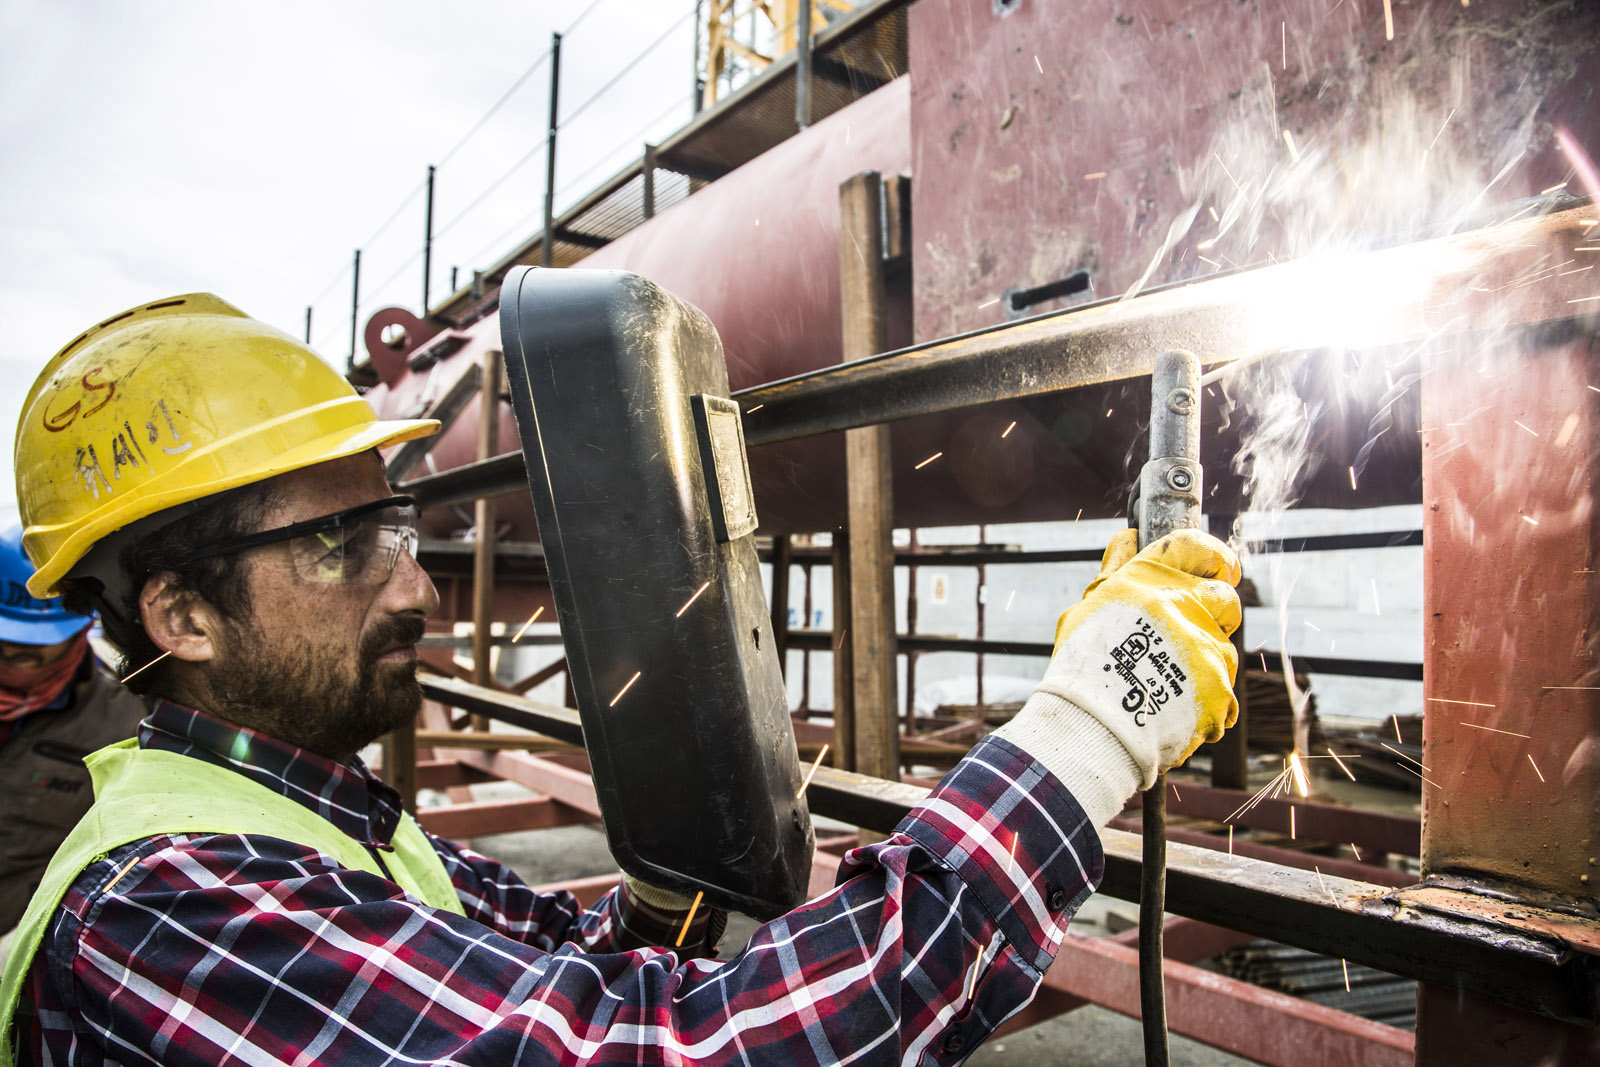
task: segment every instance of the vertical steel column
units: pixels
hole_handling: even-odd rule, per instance
[[[1234,685],[1234,692],[1239,708],[1237,722],[1219,742],[1205,746],[1212,759],[1211,784],[1213,788],[1247,789],[1249,764],[1248,749],[1248,710],[1247,687],[1245,683],[1246,659],[1244,653],[1245,627],[1243,620],[1231,639],[1239,658],[1239,666]],[[1235,516],[1229,515],[1209,515],[1208,520],[1210,534],[1226,542],[1231,535]]]
[[[986,638],[987,571],[985,565],[979,564],[976,571],[975,605],[976,623],[976,637],[980,642]],[[978,728],[981,734],[981,725],[984,714],[985,698],[984,683],[985,661],[984,653],[978,652],[975,656],[975,715],[979,723]],[[979,546],[987,544],[986,525],[979,524]]]
[[[492,686],[492,632],[494,599],[496,503],[494,497],[481,497],[475,501],[475,532],[472,605],[473,625],[473,683],[482,686]],[[478,443],[479,460],[491,458],[499,452],[498,438],[501,353],[491,348],[483,356]],[[488,729],[488,719],[483,716],[473,716],[473,729]]]
[[[1600,409],[1591,333],[1541,347],[1526,336],[1461,353],[1459,366],[1437,366],[1422,377],[1424,532],[1424,678],[1422,873],[1467,881],[1508,896],[1506,915],[1514,915],[1514,897],[1526,897],[1581,914],[1594,914],[1600,870],[1600,636],[1600,513],[1589,504],[1600,485]],[[1430,1067],[1482,1061],[1490,1048],[1496,1064],[1600,1063],[1600,1034],[1425,983],[1418,995],[1417,1062]]]
[[[421,317],[427,318],[430,304],[431,276],[431,261],[433,238],[433,213],[436,166],[428,165],[426,188],[425,224],[425,238],[423,252],[423,269]]]
[[[554,194],[559,92],[561,33],[552,33],[549,108],[546,153],[546,184],[543,210],[543,235],[541,241],[541,265],[547,268],[553,265]]]
[[[905,715],[903,727],[904,735],[910,738],[915,732],[915,715],[914,696],[916,689],[916,663],[919,653],[906,651],[906,674]],[[908,587],[906,603],[907,613],[907,636],[913,636],[917,633],[918,617],[918,599],[917,590],[918,568],[914,562],[908,565]],[[909,548],[913,554],[919,548],[918,531],[913,527],[909,532]]]
[[[802,628],[808,629],[812,627],[813,602],[812,589],[813,565],[810,560],[805,560],[802,565],[803,585],[803,613]],[[811,651],[807,649],[802,651],[801,709],[805,718],[809,719],[811,710]]]
[[[896,653],[892,529],[892,482],[889,427],[880,425],[846,431],[847,484],[851,567],[851,633],[855,672],[856,770],[861,773],[897,781],[899,777]],[[847,362],[881,352],[885,346],[885,319],[881,179],[876,171],[866,171],[848,178],[840,187],[841,221],[840,245],[843,357]]]
[[[360,294],[359,284],[360,280],[361,250],[357,248],[354,252],[350,336],[350,352],[347,370],[353,370],[356,362],[358,317],[359,312]]]
[[[306,306],[305,325],[305,343],[310,347],[312,336],[312,315],[313,309],[311,305]]]
[[[811,29],[811,0],[800,0],[795,26],[797,39],[796,68],[796,123],[799,130],[806,130],[811,123],[812,44]]]
[[[781,671],[787,680],[787,655],[789,643],[788,611],[790,570],[792,558],[791,536],[787,534],[778,534],[774,536],[771,560],[772,575],[769,607],[774,638],[774,645]]]
[[[702,13],[704,0],[696,0],[695,6],[692,55],[692,115],[699,115],[703,105],[702,99],[705,91],[705,82],[700,73],[701,52],[700,47],[700,35],[703,22]]]
[[[655,211],[656,145],[645,143],[641,169],[642,175],[642,214],[645,219],[653,218]]]
[[[833,674],[834,690],[833,767],[856,771],[856,730],[853,647],[850,632],[852,625],[851,590],[851,564],[848,533],[841,527],[834,535],[831,553],[831,565],[833,629]]]

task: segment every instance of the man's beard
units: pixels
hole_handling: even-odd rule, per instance
[[[414,662],[378,663],[379,656],[396,646],[416,643],[425,631],[424,620],[415,616],[392,617],[363,637],[357,653],[357,670],[352,678],[346,666],[329,655],[327,647],[306,636],[274,647],[259,639],[248,623],[229,625],[228,646],[211,673],[212,710],[231,721],[335,760],[345,760],[383,735],[413,723],[423,700]]]

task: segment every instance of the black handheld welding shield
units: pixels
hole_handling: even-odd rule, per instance
[[[721,342],[706,315],[639,276],[620,271],[514,269],[504,281],[499,309],[505,364],[536,515],[599,803],[611,850],[625,871],[650,883],[765,919],[790,910],[806,898],[814,835],[800,788],[801,774],[753,538],[756,521],[738,406],[730,400]]]

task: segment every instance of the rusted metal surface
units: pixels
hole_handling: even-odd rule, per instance
[[[850,430],[846,440],[851,609],[849,631],[842,638],[851,645],[853,662],[856,771],[882,778],[896,778],[899,774],[895,603],[894,599],[891,446],[887,427],[869,426]],[[839,188],[839,246],[842,348],[845,359],[857,359],[881,349],[886,335],[880,175],[869,170],[847,179]]]
[[[1592,502],[1600,437],[1600,408],[1593,387],[1593,334],[1568,343],[1461,350],[1424,384],[1425,529],[1426,716],[1423,741],[1423,872],[1471,887],[1477,892],[1440,909],[1441,889],[1409,894],[1405,901],[1425,914],[1460,915],[1511,930],[1535,932],[1591,959],[1600,940],[1600,899],[1597,894],[1600,818],[1600,703],[1597,699],[1597,531]],[[1452,1064],[1465,1046],[1495,1044],[1519,1051],[1506,1063],[1595,1062],[1595,1035],[1491,1003],[1464,1002],[1448,980],[1419,996],[1419,1063]]]
[[[1424,871],[1495,878],[1596,916],[1600,820],[1600,702],[1597,689],[1597,533],[1592,502],[1600,437],[1600,395],[1593,391],[1593,335],[1565,345],[1499,347],[1462,353],[1423,382],[1429,431],[1423,434],[1426,483],[1424,579],[1427,720],[1423,739]]]

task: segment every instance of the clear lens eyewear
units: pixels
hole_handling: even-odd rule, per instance
[[[196,559],[235,553],[285,541],[294,570],[302,580],[325,584],[378,585],[388,581],[402,549],[415,557],[418,542],[416,505],[412,498],[398,495],[341,512],[254,534],[197,553]]]

